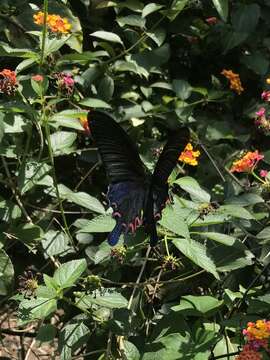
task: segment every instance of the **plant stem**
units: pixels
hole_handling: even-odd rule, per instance
[[[259,177],[254,171],[254,169],[251,173],[255,179],[256,179],[262,183],[265,184],[267,183]]]
[[[66,233],[70,239],[71,244],[76,251],[76,248],[69,230],[63,206],[62,201],[59,190],[57,181],[55,168],[53,152],[51,142],[49,125],[48,124],[48,119],[45,119],[45,134],[47,142],[48,147],[49,157],[52,167],[52,174],[54,187],[56,192],[56,196],[58,201],[61,214],[64,225],[64,229]]]
[[[43,3],[43,8],[44,18],[42,34],[41,49],[40,63],[40,67],[42,67],[44,62],[45,54],[45,46],[47,34],[47,24],[48,6],[48,0],[44,0]]]

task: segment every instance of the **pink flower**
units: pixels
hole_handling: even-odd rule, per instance
[[[268,173],[268,171],[266,170],[260,170],[260,176],[263,178],[267,177]]]
[[[218,21],[217,17],[209,17],[204,20],[210,25],[215,25]]]
[[[44,79],[43,75],[38,74],[33,76],[32,75],[32,80],[39,82],[42,82]]]
[[[269,103],[270,99],[270,91],[263,91],[261,95],[261,99],[265,101],[268,101]]]
[[[265,115],[266,109],[263,107],[259,109],[256,113],[257,116],[259,117],[263,117]]]
[[[68,87],[73,87],[75,82],[72,76],[72,74],[66,74],[63,78],[63,80],[64,84]]]

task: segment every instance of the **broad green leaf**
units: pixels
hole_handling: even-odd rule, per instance
[[[89,257],[89,259],[93,261],[95,265],[103,262],[110,259],[112,247],[109,245],[107,241],[103,241],[99,246],[91,246],[87,247],[85,251],[87,256]]]
[[[123,345],[123,352],[127,359],[130,360],[140,360],[141,358],[140,353],[137,347],[132,343],[126,340],[124,340]]]
[[[222,233],[212,232],[203,232],[199,234],[202,237],[204,237],[212,240],[223,244],[229,246],[233,246],[236,240],[233,236],[230,236]]]
[[[51,186],[53,185],[53,181],[51,177],[47,175],[50,171],[51,167],[49,166],[45,163],[32,161],[27,161],[20,169],[18,179],[18,187],[22,195],[31,190],[35,185]]]
[[[52,123],[55,123],[56,127],[60,126],[65,127],[71,128],[79,130],[83,130],[83,128],[80,122],[79,118],[87,116],[88,112],[84,111],[74,110],[64,110],[51,116],[49,120],[52,126]]]
[[[223,21],[227,22],[228,12],[228,0],[212,0],[213,3],[216,9]]]
[[[161,225],[170,231],[174,233],[183,237],[189,238],[189,232],[188,227],[184,220],[180,218],[180,214],[178,214],[176,206],[167,206],[165,210],[163,212],[162,219],[159,221],[160,225]]]
[[[258,233],[256,237],[260,240],[263,240],[264,243],[269,243],[270,239],[270,227],[268,226],[266,226],[263,230]]]
[[[211,198],[209,194],[204,190],[200,187],[199,183],[193,178],[188,176],[185,176],[174,181],[174,183],[178,185],[184,190],[190,194],[191,198],[193,201],[198,202],[209,203]]]
[[[56,299],[44,298],[39,298],[41,297],[34,299],[26,299],[21,302],[19,306],[18,312],[18,316],[20,320],[21,323],[23,324],[39,319],[44,319],[51,314],[57,309],[57,304]]]
[[[172,83],[173,89],[176,94],[176,96],[183,100],[184,100],[188,99],[191,94],[192,90],[192,88],[188,82],[184,80],[175,79]]]
[[[249,211],[244,208],[240,206],[234,205],[224,205],[219,208],[219,211],[227,215],[238,218],[249,220],[254,219],[254,217]]]
[[[188,296],[182,296],[180,300],[180,304],[172,307],[173,312],[174,311],[182,311],[184,316],[201,316],[202,314],[207,315],[213,315],[223,304],[223,300],[218,300],[215,298],[211,296],[205,296],[199,295],[201,296],[186,295]]]
[[[82,307],[87,309],[91,308],[92,305],[98,305],[104,307],[113,309],[122,308],[127,308],[128,304],[128,303],[127,299],[120,294],[120,293],[113,289],[110,291],[107,289],[106,293],[104,288],[104,294],[96,292],[96,294],[94,295],[85,295],[83,292],[81,297],[78,296],[80,294],[77,294],[77,297],[76,303]]]
[[[73,150],[74,150],[73,145],[77,137],[77,134],[73,132],[59,131],[56,132],[50,135],[51,141],[52,150],[56,156],[59,155],[67,154]]]
[[[61,329],[60,333],[59,342],[60,356],[60,360],[72,360],[72,355],[74,351],[85,343],[89,337],[91,333],[89,328],[84,324],[83,320],[78,319],[74,318],[71,322],[67,324]]]
[[[176,18],[181,12],[185,7],[188,4],[189,0],[174,0],[172,3],[171,7],[169,10],[165,10],[161,12],[168,17],[170,21],[172,21],[176,19]]]
[[[12,286],[14,277],[14,270],[13,265],[9,257],[3,249],[1,249],[0,252],[0,296],[4,296],[8,295],[11,291]]]
[[[247,206],[253,205],[264,202],[264,199],[260,196],[258,194],[252,193],[246,193],[238,196],[232,197],[225,200],[225,202],[226,204],[242,206],[242,207]]]
[[[77,233],[96,233],[111,232],[115,225],[115,219],[113,219],[111,215],[101,215],[99,216],[87,221],[80,229]],[[76,226],[76,222],[74,225]]]
[[[143,18],[139,15],[126,15],[128,16],[117,17],[116,20],[120,27],[124,27],[126,25],[142,28],[144,28],[146,22],[144,18]]]
[[[143,9],[142,13],[142,17],[144,18],[151,14],[151,13],[155,12],[164,7],[165,6],[158,4],[154,3],[150,3],[146,5]]]
[[[78,260],[72,260],[68,262],[61,265],[55,272],[53,278],[62,289],[70,287],[74,285],[75,283],[87,268],[87,264],[85,259],[80,259]]]
[[[104,206],[101,204],[99,200],[95,198],[84,192],[74,192],[64,185],[60,184],[58,187],[60,195],[60,197],[76,204],[80,206],[88,209],[94,212],[104,214],[105,212]]]
[[[57,333],[57,331],[56,327],[50,324],[44,324],[39,328],[38,333],[36,337],[37,341],[41,342],[41,343],[53,341]]]
[[[111,108],[111,106],[109,104],[102,100],[93,98],[85,98],[84,100],[80,101],[80,105],[93,108]]]
[[[109,101],[112,99],[114,92],[114,81],[112,78],[112,77],[105,75],[104,77],[99,83],[97,91],[98,91],[98,96],[104,100],[105,101]]]
[[[54,255],[62,256],[66,255],[68,252],[72,250],[69,245],[69,239],[67,235],[64,232],[52,230],[49,230],[44,234],[41,242],[46,256],[56,256]]]
[[[123,45],[123,43],[120,37],[116,34],[111,32],[103,31],[97,31],[95,32],[90,34],[91,36],[111,42],[118,43],[122,45]]]
[[[42,228],[37,225],[34,225],[30,223],[26,223],[20,225],[13,229],[12,233],[14,237],[18,239],[20,241],[26,246],[31,247],[35,246],[40,241],[43,234],[43,232]]]
[[[202,268],[208,272],[212,273],[219,280],[219,276],[217,272],[216,266],[214,262],[211,257],[207,254],[207,251],[205,247],[200,243],[191,239],[174,239],[172,242],[184,255],[197,265]]]

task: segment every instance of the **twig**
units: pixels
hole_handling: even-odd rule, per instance
[[[26,337],[34,338],[38,335],[37,334],[36,332],[30,332],[26,330],[13,330],[6,328],[0,328],[0,333],[13,336],[22,336],[22,334]]]
[[[36,342],[36,338],[34,338],[31,343],[29,347],[25,356],[24,360],[28,360],[28,359],[30,356],[32,352],[33,347],[34,347]],[[34,354],[36,357],[35,353]]]

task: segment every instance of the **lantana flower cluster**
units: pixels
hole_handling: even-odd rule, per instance
[[[264,90],[261,94],[261,99],[265,102],[265,106],[263,106],[256,111],[255,116],[256,114],[255,121],[255,125],[266,134],[269,134],[270,132],[270,119],[267,115],[267,108],[268,104],[270,101],[270,90]],[[270,79],[268,79],[266,80],[267,84],[270,84]]]
[[[197,166],[198,164],[198,157],[200,156],[200,152],[199,150],[195,151],[193,149],[193,145],[190,143],[188,143],[183,151],[179,157],[179,159],[178,160],[183,162],[189,165],[193,166]]]
[[[254,360],[258,360],[262,359],[262,351],[270,353],[269,343],[270,335],[270,321],[264,320],[258,320],[255,322],[250,322],[247,324],[247,328],[243,330],[243,334],[246,338],[247,342],[240,354],[236,358],[236,360],[248,360],[246,359]]]
[[[244,89],[241,82],[239,74],[235,73],[231,70],[222,69],[224,70],[220,73],[223,75],[229,80],[230,84],[230,89],[234,91],[239,95],[244,91]]]
[[[47,14],[46,22],[49,30],[53,33],[62,34],[67,34],[69,33],[71,29],[71,25],[67,18],[63,18],[59,15],[55,14]],[[33,15],[33,19],[35,24],[39,25],[43,25],[44,23],[44,12],[40,11],[38,13]]]
[[[247,152],[244,156],[237,160],[233,162],[232,166],[230,170],[232,172],[236,172],[240,173],[245,172],[252,172],[256,166],[258,162],[264,158],[264,155],[260,154],[259,153],[257,149],[256,151],[252,152],[251,151]]]
[[[3,69],[0,73],[0,93],[2,93],[8,95],[14,95],[15,91],[16,92],[18,85],[15,71],[13,71],[9,69]]]

